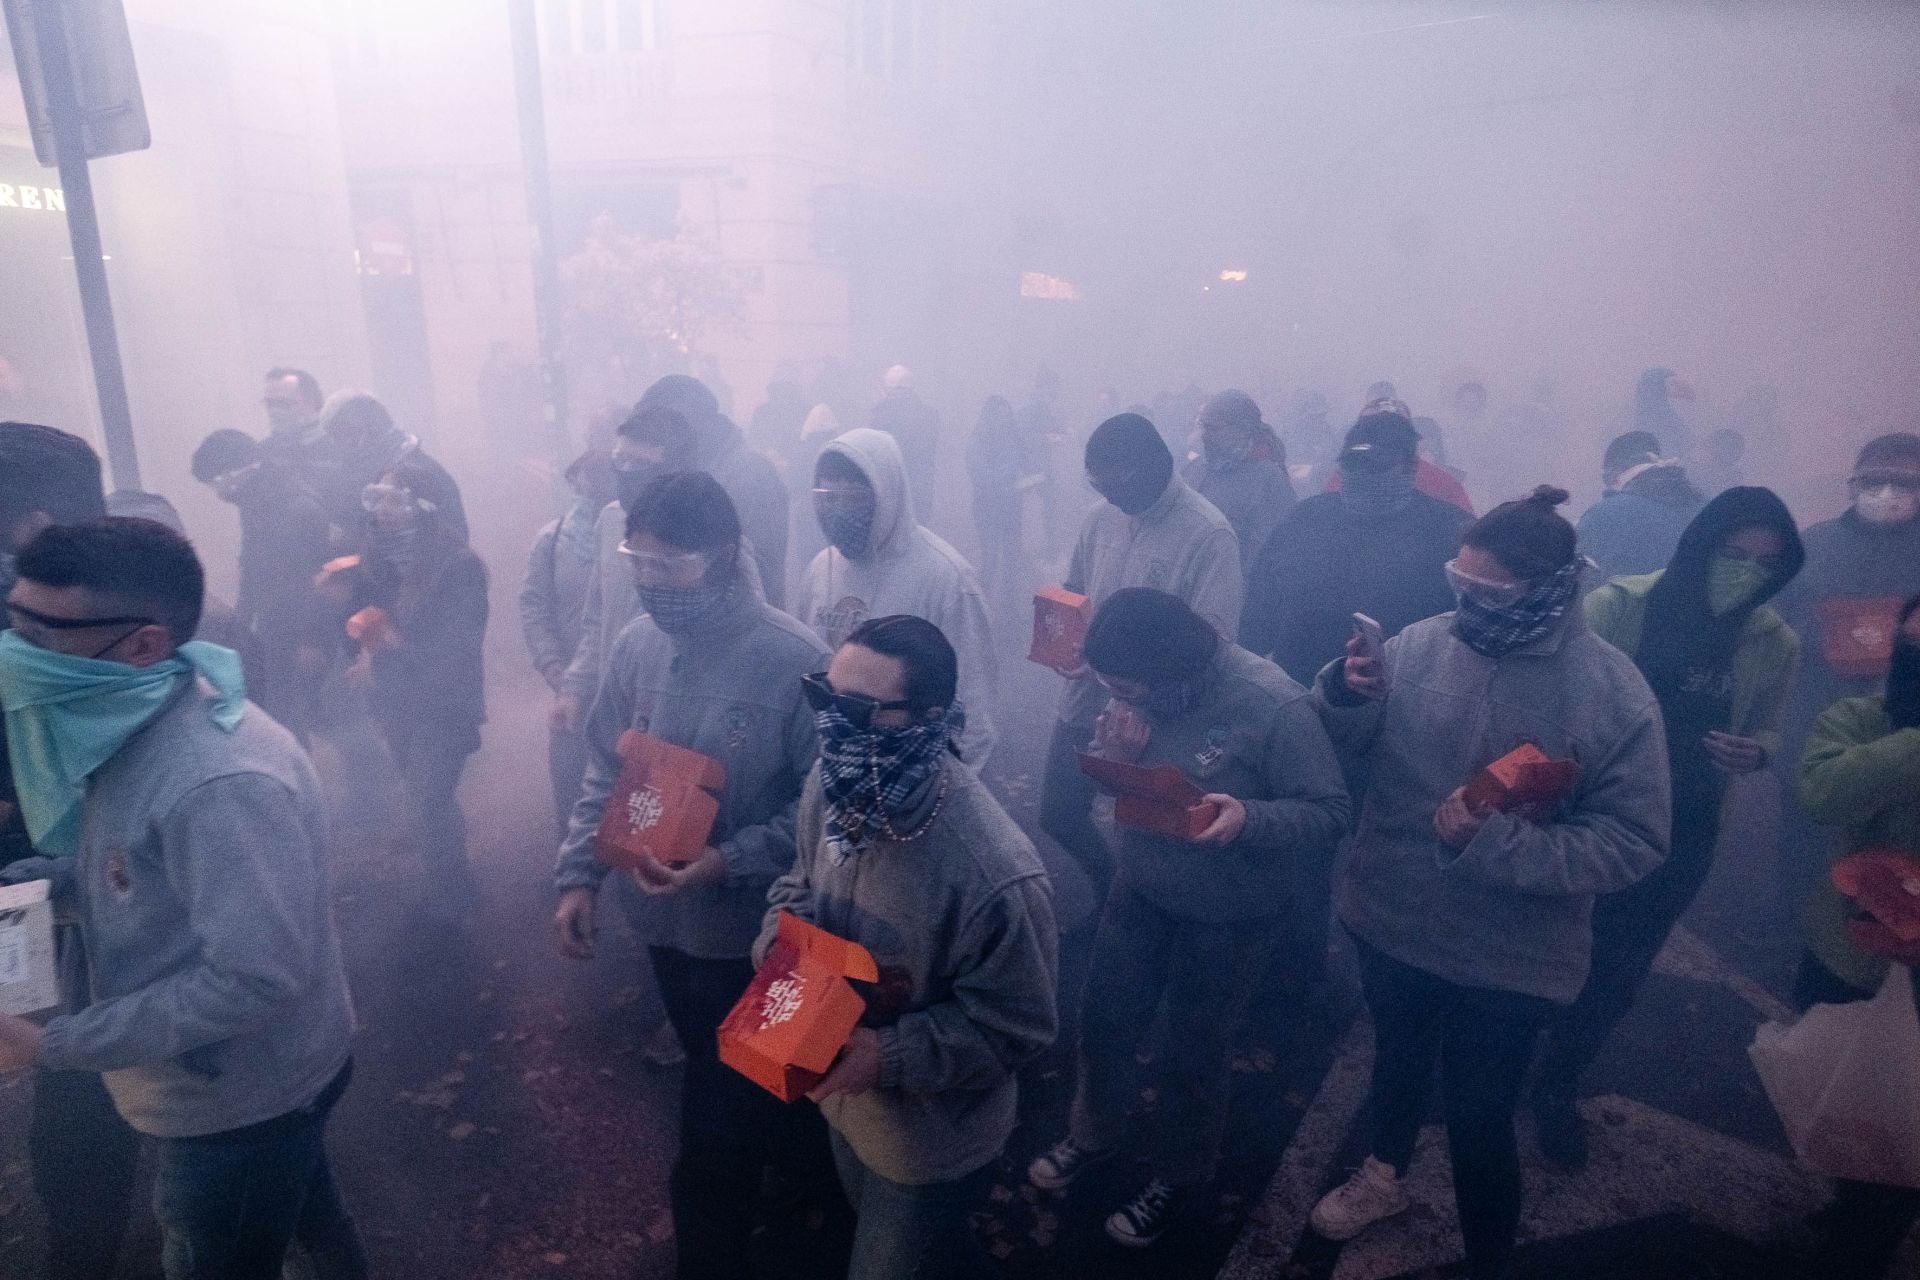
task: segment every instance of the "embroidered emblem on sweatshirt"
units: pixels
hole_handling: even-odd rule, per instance
[[[125,853],[117,853],[109,856],[104,868],[104,876],[110,890],[117,899],[125,901],[131,897],[132,885],[128,863]]]
[[[1224,744],[1228,732],[1225,726],[1216,725],[1209,728],[1207,735],[1208,745],[1196,753],[1195,758],[1201,769],[1211,769],[1224,757]]]
[[[729,709],[727,720],[728,725],[727,746],[730,751],[738,752],[746,744],[751,726],[751,715],[744,706],[735,706]]]

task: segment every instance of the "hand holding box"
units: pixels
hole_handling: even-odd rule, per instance
[[[708,757],[633,729],[622,734],[615,747],[624,762],[596,833],[595,852],[600,863],[617,868],[633,868],[645,859],[674,867],[695,861],[705,848],[718,812],[716,793],[725,785],[725,767]]]
[[[1902,602],[1898,597],[1878,598],[1844,598],[1819,601],[1816,607],[1820,626],[1822,655],[1837,674],[1855,677],[1883,677],[1889,670]]]
[[[34,1013],[58,1005],[59,998],[52,929],[52,909],[49,897],[50,881],[38,880],[0,888],[0,1013],[18,1015]]]
[[[748,988],[718,1029],[720,1060],[788,1103],[805,1095],[822,1081],[864,1014],[865,1002],[848,981],[876,982],[880,976],[872,954],[859,944],[837,937],[783,910],[778,917],[776,938]]]
[[[1470,813],[1482,813],[1489,810],[1509,813],[1535,822],[1545,820],[1571,791],[1577,776],[1577,767],[1572,760],[1551,760],[1533,743],[1525,743],[1486,767],[1465,786],[1462,799]]]
[[[1118,823],[1192,842],[1211,825],[1219,815],[1218,805],[1202,800],[1206,793],[1175,766],[1168,764],[1143,767],[1081,753],[1078,758],[1081,771],[1104,790],[1115,796],[1115,819]]]
[[[347,636],[369,653],[399,648],[400,638],[389,615],[380,606],[367,606],[346,619],[345,629]]]

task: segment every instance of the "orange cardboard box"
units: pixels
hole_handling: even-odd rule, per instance
[[[1571,760],[1551,760],[1533,743],[1525,743],[1487,766],[1467,784],[1463,798],[1470,811],[1492,809],[1538,820],[1549,814],[1572,789],[1577,775],[1577,766]]]
[[[1030,660],[1060,672],[1072,670],[1083,664],[1082,647],[1093,612],[1089,597],[1055,587],[1046,587],[1035,593],[1032,639],[1029,656]]]
[[[1869,916],[1903,944],[1920,943],[1920,856],[1902,850],[1882,847],[1860,850],[1839,860],[1830,871],[1833,882],[1840,892],[1855,901]]]
[[[1218,817],[1218,805],[1202,802],[1204,791],[1174,765],[1137,766],[1080,753],[1078,758],[1081,771],[1115,798],[1115,820],[1120,823],[1187,841],[1193,840]]]
[[[1889,670],[1899,615],[1903,602],[1897,597],[1879,598],[1847,598],[1820,601],[1817,605],[1823,657],[1837,673],[1848,676],[1883,677]]]
[[[392,648],[398,646],[399,638],[387,613],[378,606],[367,606],[346,619],[345,629],[347,636],[367,650],[374,651]]]
[[[695,860],[704,848],[719,810],[715,793],[725,785],[725,769],[720,763],[698,753],[633,729],[622,734],[616,748],[624,762],[596,833],[595,852],[600,862],[619,868],[631,868],[648,859],[667,865],[681,865]]]
[[[718,1029],[718,1048],[721,1061],[788,1103],[802,1097],[824,1077],[865,1013],[865,1002],[848,981],[875,982],[880,978],[873,956],[862,946],[838,937],[783,911],[778,918],[776,939],[749,986]]]

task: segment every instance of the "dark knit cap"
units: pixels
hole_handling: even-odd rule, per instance
[[[1102,422],[1089,437],[1085,450],[1085,464],[1090,469],[1164,464],[1171,475],[1172,456],[1154,424],[1144,416],[1134,413],[1121,413]]]
[[[1201,673],[1214,658],[1221,640],[1214,628],[1178,598],[1156,589],[1134,587],[1118,590],[1101,605],[1089,627],[1082,651],[1088,664],[1101,675],[1142,682],[1155,687],[1190,679]]]

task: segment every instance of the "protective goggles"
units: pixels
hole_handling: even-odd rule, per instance
[[[1470,593],[1479,601],[1496,607],[1511,605],[1525,597],[1531,588],[1526,584],[1494,583],[1467,573],[1461,569],[1457,559],[1444,564],[1444,573],[1450,589],[1458,596]]]
[[[623,540],[618,547],[619,553],[628,559],[636,572],[648,578],[676,578],[693,571],[704,573],[709,563],[709,557],[703,552],[686,552],[666,554],[640,552]]]
[[[409,509],[425,514],[437,509],[430,500],[418,498],[406,487],[376,483],[364,486],[361,496],[361,503],[364,510],[370,513],[382,510],[400,510]]]

